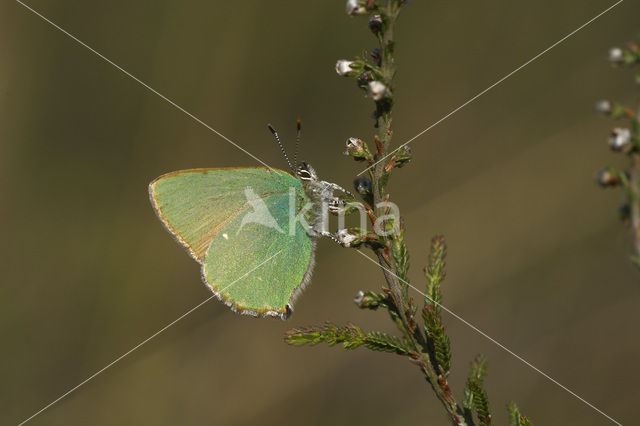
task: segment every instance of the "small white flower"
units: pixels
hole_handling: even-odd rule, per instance
[[[364,142],[361,139],[353,137],[349,137],[346,142],[346,146],[347,150],[352,150],[359,151],[363,149]]]
[[[621,151],[631,143],[631,133],[629,129],[625,128],[616,128],[611,131],[608,143],[611,150],[616,151]]]
[[[361,139],[352,137],[347,139],[346,144],[346,150],[344,151],[344,155],[351,156],[357,161],[372,160],[373,158],[367,146]]]
[[[596,181],[603,187],[613,187],[619,185],[621,181],[620,177],[611,171],[610,168],[606,168],[599,171],[596,176]]]
[[[363,6],[359,4],[358,0],[348,0],[346,4],[346,12],[347,14],[352,16],[357,15],[362,15],[362,14],[366,13],[366,8]]]
[[[623,61],[624,55],[623,51],[620,47],[614,47],[609,50],[609,61],[613,63],[619,63]]]
[[[376,101],[381,100],[385,96],[387,91],[387,87],[383,83],[379,81],[370,81],[368,84],[368,92],[371,97]]]
[[[336,64],[335,69],[338,75],[343,76],[349,76],[354,70],[350,66],[356,62],[342,59],[338,60]]]
[[[607,115],[611,114],[613,107],[612,103],[608,100],[599,100],[595,105],[594,107],[597,112],[602,114]]]
[[[343,228],[343,229],[338,230],[336,236],[340,243],[345,247],[349,247],[352,242],[357,239],[357,236],[349,233],[348,230]]]
[[[357,306],[361,307],[365,296],[365,293],[361,290],[359,290],[356,294],[354,298],[354,302]]]

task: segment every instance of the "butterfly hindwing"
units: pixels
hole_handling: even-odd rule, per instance
[[[264,198],[265,204],[277,222],[278,228],[267,226],[258,221],[243,224],[244,217],[237,216],[227,224],[214,239],[206,255],[203,270],[204,278],[209,283],[228,300],[233,300],[237,309],[249,310],[254,314],[287,315],[287,305],[291,305],[294,293],[307,276],[312,261],[313,241],[301,226],[296,226],[293,235],[289,236],[288,210],[289,194],[276,194]],[[249,271],[248,275],[234,284],[233,281]],[[222,283],[233,283],[225,289]],[[273,260],[260,264],[273,256]]]
[[[261,316],[278,316],[285,318],[295,297],[309,278],[313,262],[314,242],[300,223],[295,222],[290,233],[290,187],[295,191],[296,213],[307,199],[298,179],[284,171],[264,168],[238,168],[234,169],[198,169],[173,172],[156,179],[150,186],[150,198],[156,212],[165,226],[201,265],[203,279],[218,297],[238,312]]]

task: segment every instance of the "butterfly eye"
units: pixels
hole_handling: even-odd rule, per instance
[[[310,168],[306,162],[303,162],[298,166],[297,171],[297,176],[302,180],[314,180],[314,176],[310,169]]]

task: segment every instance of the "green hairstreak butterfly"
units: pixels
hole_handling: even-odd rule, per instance
[[[282,149],[292,172],[264,167],[242,168],[207,168],[176,171],[160,176],[149,185],[149,196],[156,214],[171,234],[201,266],[202,279],[218,298],[230,307],[233,311],[258,317],[270,316],[285,319],[290,315],[295,300],[310,280],[314,263],[315,240],[317,236],[337,237],[325,230],[325,214],[343,200],[333,194],[335,190],[351,195],[338,185],[319,180],[313,168],[304,162],[294,167]],[[281,147],[277,133],[270,127]]]

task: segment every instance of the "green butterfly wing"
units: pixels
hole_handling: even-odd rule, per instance
[[[149,186],[150,199],[156,213],[166,228],[202,267],[203,280],[216,296],[237,312],[257,316],[276,316],[286,319],[292,308],[292,303],[310,279],[316,242],[298,221],[290,222],[291,212],[297,214],[308,201],[299,179],[282,170],[262,168],[220,168],[216,169],[196,169],[173,172],[157,178]]]

